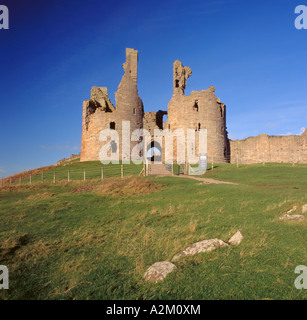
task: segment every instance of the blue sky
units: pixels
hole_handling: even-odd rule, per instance
[[[0,30],[0,61],[1,65],[0,96],[1,121],[0,128],[0,177],[24,170],[55,163],[59,159],[80,152],[82,115],[82,101],[89,98],[91,86],[107,86],[111,100],[115,104],[114,94],[123,74],[122,64],[125,60],[125,47],[139,50],[138,87],[146,111],[165,109],[172,95],[172,65],[175,59],[192,68],[193,75],[188,81],[186,92],[205,89],[212,85],[216,86],[216,94],[227,106],[227,126],[230,138],[239,139],[262,133],[275,134],[299,134],[307,125],[307,58],[307,30],[298,30],[294,28],[295,7],[306,2],[297,0],[267,0],[249,1],[243,0],[159,1],[49,0],[43,1],[5,0],[0,3],[9,7],[10,19],[10,30]]]

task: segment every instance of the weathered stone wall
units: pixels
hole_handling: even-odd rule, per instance
[[[143,128],[149,131],[152,137],[154,136],[154,130],[163,129],[163,116],[166,115],[167,115],[167,111],[164,111],[160,110],[157,112],[152,111],[150,112],[144,113],[143,124]]]
[[[236,163],[238,158],[238,162],[243,164],[260,163],[264,161],[267,162],[290,163],[307,163],[307,128],[301,136],[296,135],[284,136],[269,136],[266,134],[262,134],[258,136],[249,138],[242,140],[230,140],[231,163]]]
[[[99,141],[99,135],[102,129],[109,128],[111,121],[115,121],[116,118],[115,113],[115,108],[109,100],[107,92],[107,88],[103,88],[93,87],[91,91],[91,99],[83,102],[83,110],[82,133],[81,146],[80,161],[90,161],[99,160],[99,151],[103,143]]]

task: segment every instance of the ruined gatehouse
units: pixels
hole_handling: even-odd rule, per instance
[[[107,87],[93,87],[91,93],[91,99],[84,101],[83,106],[83,119],[81,153],[81,161],[99,160],[99,151],[107,142],[99,140],[99,134],[104,129],[115,129],[119,135],[119,145],[111,148],[110,152],[119,150],[119,158],[122,159],[122,146],[126,145],[128,137],[122,136],[122,121],[130,121],[130,135],[136,129],[147,129],[151,136],[151,141],[147,147],[147,150],[153,147],[159,149],[164,159],[164,142],[161,146],[154,141],[154,129],[169,129],[173,131],[177,129],[195,129],[196,140],[197,142],[199,129],[207,129],[208,137],[208,157],[213,156],[217,161],[226,162],[229,157],[229,145],[226,128],[226,106],[217,99],[214,86],[206,90],[191,92],[190,96],[186,96],[184,91],[187,83],[187,79],[193,74],[189,67],[184,67],[180,61],[175,61],[173,67],[173,95],[166,110],[144,113],[143,103],[138,94],[137,85],[137,73],[138,51],[126,48],[126,61],[123,65],[125,72],[115,94],[116,106],[112,104],[108,96]],[[174,160],[177,155],[177,147],[176,138],[174,138],[173,149]],[[133,140],[130,144],[130,151],[140,142]],[[198,144],[196,143],[195,157],[198,157]],[[163,115],[167,115],[167,121],[163,122]]]
[[[140,141],[130,141],[132,132],[137,129],[146,129],[150,134],[150,141],[146,150],[154,147],[160,151],[161,155],[159,159],[163,161],[166,150],[163,139],[161,144],[154,142],[154,130],[170,129],[172,131],[183,129],[185,133],[189,129],[195,129],[195,138],[197,142],[199,129],[207,129],[207,151],[208,159],[217,162],[226,162],[255,163],[264,161],[269,162],[294,162],[307,163],[307,130],[300,136],[269,136],[265,134],[241,140],[232,141],[228,139],[226,124],[226,105],[215,96],[215,87],[212,86],[205,90],[191,92],[189,96],[184,95],[188,79],[192,74],[191,68],[182,65],[180,61],[176,60],[173,65],[173,94],[166,110],[153,111],[145,113],[143,103],[138,93],[137,84],[138,54],[137,50],[126,48],[126,61],[123,65],[124,73],[115,96],[115,107],[108,97],[107,87],[92,87],[90,99],[83,102],[82,138],[80,160],[85,161],[101,160],[99,153],[102,147],[110,143],[99,139],[101,131],[107,129],[115,129],[119,136],[118,144],[111,142],[110,154],[119,152],[119,159],[129,158],[132,150]],[[123,120],[130,123],[127,129],[130,135],[122,135]],[[177,155],[177,145],[175,136],[173,146],[173,160]],[[195,157],[199,156],[198,143],[195,144]],[[167,120],[162,120],[166,114]]]

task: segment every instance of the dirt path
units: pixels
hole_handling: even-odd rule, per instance
[[[183,178],[187,178],[192,179],[203,182],[203,183],[208,184],[224,184],[235,185],[239,185],[236,183],[223,181],[217,180],[210,178],[203,178],[195,176],[181,175],[174,175],[171,177]],[[155,177],[165,177],[165,175],[158,175]]]

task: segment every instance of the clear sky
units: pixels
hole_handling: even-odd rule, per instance
[[[186,91],[207,89],[211,85],[216,86],[216,94],[227,106],[227,128],[231,139],[240,139],[261,133],[276,134],[300,134],[302,129],[307,126],[307,30],[297,30],[294,26],[296,6],[307,2],[299,0],[260,0],[256,1],[236,0],[157,0],[153,1],[55,0],[1,0],[0,4],[9,7],[10,21],[9,30],[0,30],[0,107],[1,113],[0,136],[0,177],[25,170],[54,163],[60,159],[81,150],[82,101],[90,98],[91,86],[107,86],[111,101],[115,103],[114,95],[123,74],[122,64],[125,60],[125,47],[139,50],[138,87],[146,111],[165,109],[172,95],[172,64],[177,58],[186,66],[191,66],[193,75],[188,81]]]

